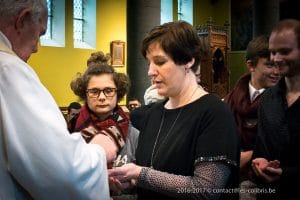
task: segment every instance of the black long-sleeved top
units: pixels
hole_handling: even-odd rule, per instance
[[[226,194],[229,189],[236,189],[238,182],[240,152],[238,136],[236,132],[236,127],[232,113],[224,103],[213,95],[207,94],[191,103],[176,109],[164,109],[165,102],[154,105],[147,113],[141,129],[136,155],[137,165],[154,168],[144,168],[138,180],[138,199],[194,199],[211,199],[215,198],[228,199],[238,198],[236,190]],[[220,191],[211,191],[216,188],[225,189]]]
[[[276,159],[280,161],[283,172],[279,181],[271,185],[264,184],[263,187],[274,187],[277,193],[270,195],[272,199],[283,199],[290,195],[299,196],[297,186],[300,179],[300,99],[298,98],[292,105],[288,106],[286,98],[286,87],[284,78],[282,78],[277,85],[265,91],[261,99],[258,113],[259,117],[258,126],[258,133],[253,158],[262,157],[266,158],[268,160],[274,160]],[[259,194],[263,199],[267,199],[265,195]]]

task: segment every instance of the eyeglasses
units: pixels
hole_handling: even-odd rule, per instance
[[[129,108],[132,109],[134,109],[140,106],[138,103],[131,103],[133,104],[129,104]]]
[[[93,98],[98,98],[100,95],[102,91],[103,93],[106,97],[111,97],[115,96],[117,89],[115,88],[111,88],[107,87],[102,90],[97,88],[95,88],[87,89],[86,92],[88,97]]]

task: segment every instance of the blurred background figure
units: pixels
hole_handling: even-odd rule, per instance
[[[70,121],[79,113],[81,108],[81,104],[77,102],[73,102],[69,104],[68,109],[68,121]]]
[[[129,111],[132,111],[137,108],[141,106],[141,104],[138,99],[134,98],[131,98],[128,102],[128,107]]]
[[[70,127],[74,127],[79,113],[81,108],[81,104],[77,102],[71,102],[68,107],[68,112],[66,118],[68,124],[68,128],[70,132],[72,128]]]
[[[147,88],[144,94],[144,103],[145,105],[149,105],[153,103],[159,102],[165,100],[165,97],[158,94],[157,89],[153,83],[151,86]]]

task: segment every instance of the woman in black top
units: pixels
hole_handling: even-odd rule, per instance
[[[201,46],[198,36],[191,25],[182,21],[163,24],[152,29],[143,41],[142,52],[149,63],[149,69],[148,73],[156,87],[159,94],[168,98],[166,101],[154,105],[147,111],[144,122],[141,127],[138,146],[136,152],[136,164],[127,164],[109,171],[110,181],[121,187],[125,187],[134,183],[138,188],[138,199],[217,199],[229,195],[231,199],[238,194],[238,190],[234,188],[238,182],[239,151],[238,140],[235,124],[232,114],[220,99],[204,91],[202,87],[197,84],[195,73],[200,64]]]

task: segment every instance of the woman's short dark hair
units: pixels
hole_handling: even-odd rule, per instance
[[[159,43],[161,47],[167,55],[171,57],[175,64],[179,64],[180,65],[185,64],[189,62],[194,58],[195,62],[191,69],[195,72],[200,64],[201,59],[202,49],[200,39],[192,25],[184,21],[178,21],[176,22],[171,22],[155,27],[147,34],[142,43],[142,48],[141,50],[144,57],[146,57],[147,52],[150,45],[154,43]]]

